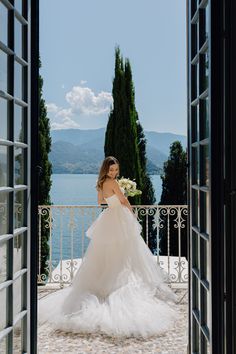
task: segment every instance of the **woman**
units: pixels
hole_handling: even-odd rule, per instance
[[[79,333],[84,332],[101,332],[115,336],[135,336],[148,337],[168,330],[177,318],[177,313],[172,305],[178,298],[165,282],[168,278],[156,263],[151,252],[141,237],[141,227],[134,214],[128,200],[124,195],[124,190],[120,188],[116,179],[119,173],[119,163],[115,157],[109,156],[102,163],[97,183],[98,199],[99,204],[108,203],[108,208],[104,209],[86,232],[87,237],[91,239],[81,265],[74,278],[72,286],[56,292],[39,301],[39,321],[50,321],[55,328]]]

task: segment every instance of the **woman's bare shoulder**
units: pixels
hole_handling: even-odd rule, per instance
[[[111,180],[110,187],[114,189],[118,189],[116,188],[119,187],[119,184],[117,180],[116,179],[112,179],[114,180]]]
[[[113,179],[106,179],[108,180],[104,181],[103,186],[103,191],[104,189],[108,189],[112,188],[111,189],[117,186],[118,184],[117,180]]]

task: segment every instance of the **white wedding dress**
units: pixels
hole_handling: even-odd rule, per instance
[[[86,232],[87,237],[91,239],[81,265],[74,278],[71,286],[55,292],[39,300],[39,323],[48,322],[56,329],[80,333],[104,333],[114,336],[131,336],[146,337],[159,334],[166,331],[173,325],[178,316],[175,304],[177,296],[166,283],[168,276],[157,264],[151,252],[141,236],[141,226],[134,215],[126,206],[122,205],[118,197],[115,194],[106,199],[108,207],[101,212],[98,217]]]

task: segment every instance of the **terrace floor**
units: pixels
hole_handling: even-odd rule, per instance
[[[169,354],[187,354],[187,350],[188,304],[188,297],[186,284],[181,286],[173,289],[179,297],[179,302],[176,306],[179,311],[180,315],[179,319],[175,324],[166,334],[152,337],[146,340],[137,338],[118,339],[114,337],[110,337],[106,335],[98,334],[71,334],[60,331],[55,331],[47,324],[40,326],[38,330],[38,354],[59,353],[81,354],[90,353],[98,354],[105,353],[111,354],[116,353],[129,354],[140,353],[144,354],[147,353],[152,354],[156,353]],[[39,287],[39,298],[46,295],[49,290],[45,287]]]

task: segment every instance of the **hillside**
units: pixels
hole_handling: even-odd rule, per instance
[[[55,130],[51,130],[52,142],[52,150],[50,154],[50,158],[53,166],[53,173],[93,173],[97,174],[100,164],[104,157],[103,145],[104,145],[105,128],[98,129],[84,130],[77,129]],[[186,148],[187,140],[186,136],[169,133],[162,133],[151,131],[145,131],[145,135],[147,140],[147,145],[148,171],[152,174],[160,174],[162,170],[163,164],[168,158],[170,144],[176,140],[180,140],[184,148]]]

